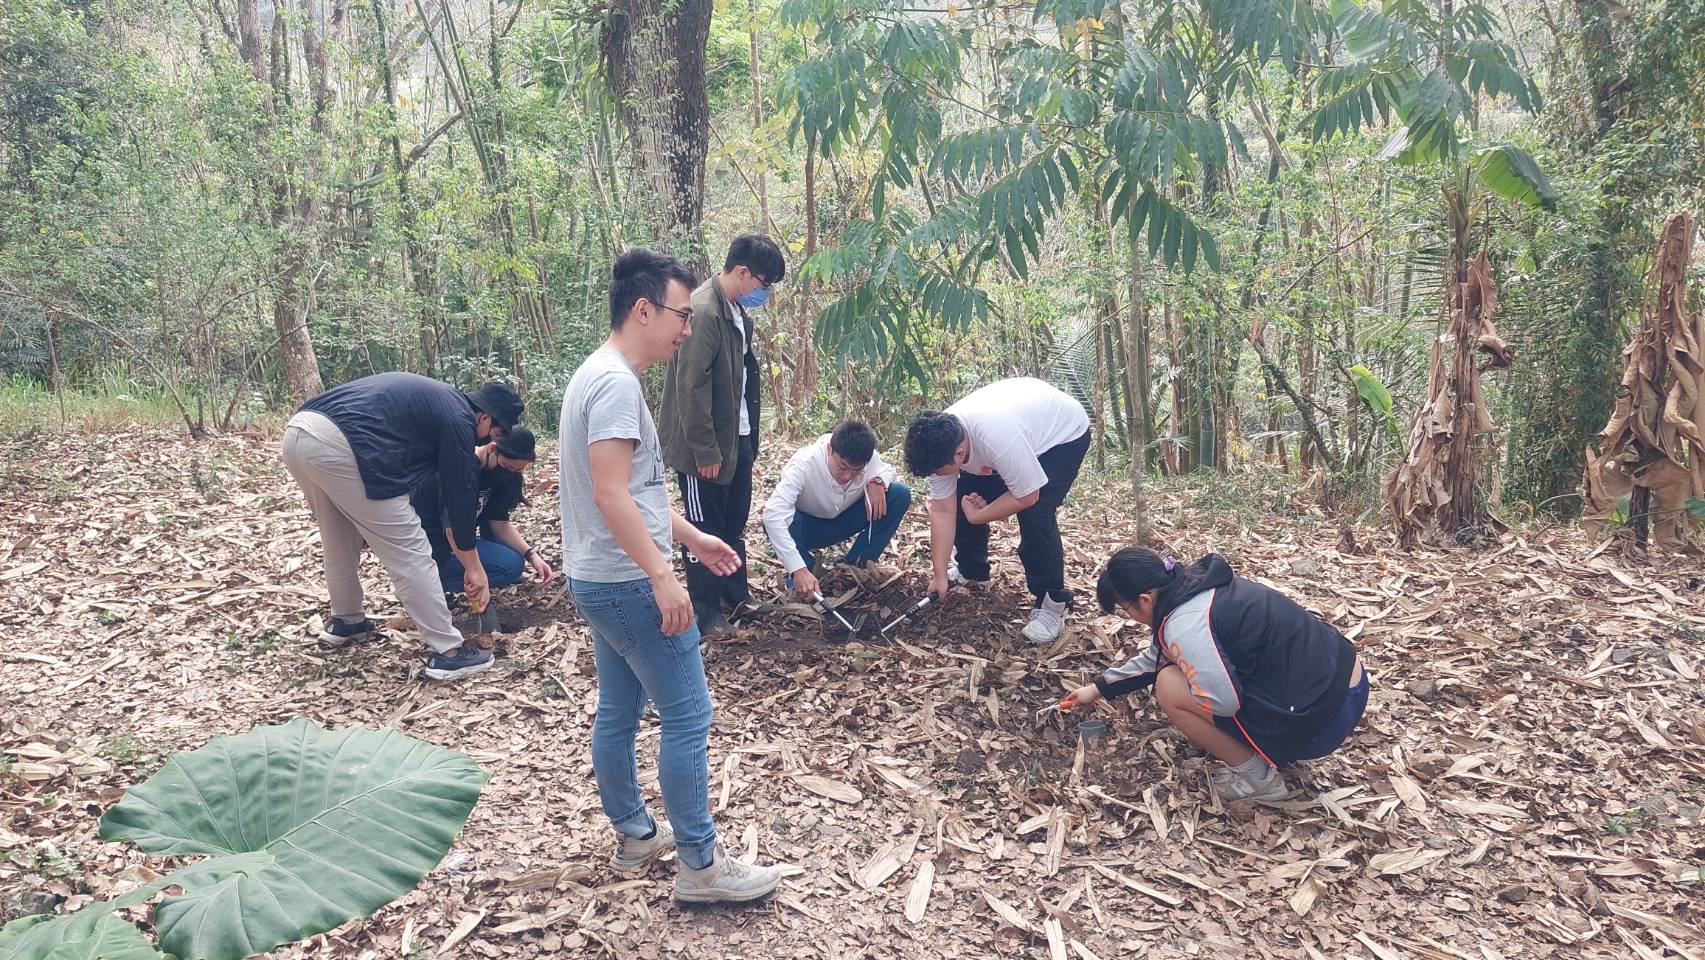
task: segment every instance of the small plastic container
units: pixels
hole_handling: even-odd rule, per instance
[[[1109,725],[1102,719],[1087,719],[1078,723],[1077,729],[1080,740],[1087,748],[1098,748],[1106,742],[1110,730]]]

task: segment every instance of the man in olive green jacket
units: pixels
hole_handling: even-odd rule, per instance
[[[692,293],[692,332],[668,364],[658,428],[666,464],[677,472],[686,518],[698,528],[732,546],[743,560],[737,572],[724,577],[714,574],[683,547],[687,584],[702,634],[714,636],[730,632],[729,613],[737,617],[768,611],[769,605],[752,603],[745,564],[745,534],[752,503],[752,466],[757,454],[760,408],[759,365],[752,348],[755,337],[749,312],[766,303],[771,286],[786,277],[785,257],[775,243],[763,235],[747,234],[733,240],[722,271]]]

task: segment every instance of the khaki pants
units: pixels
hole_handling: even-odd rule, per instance
[[[283,457],[288,470],[305,494],[318,524],[324,555],[324,570],[334,618],[353,623],[363,618],[363,592],[359,577],[360,552],[364,544],[371,547],[392,579],[398,598],[431,649],[442,654],[459,647],[464,640],[452,623],[427,537],[407,495],[383,500],[368,500],[351,447],[337,426],[322,414],[306,410],[291,418],[283,437]]]

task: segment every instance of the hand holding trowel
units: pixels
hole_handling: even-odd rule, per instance
[[[482,650],[492,650],[497,644],[496,634],[499,627],[495,604],[488,600],[483,604],[473,608],[478,618],[477,630],[471,638],[472,642]]]

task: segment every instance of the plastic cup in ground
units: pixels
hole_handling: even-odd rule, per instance
[[[1079,722],[1077,729],[1080,739],[1086,747],[1099,747],[1105,742],[1109,731],[1109,726],[1105,721],[1098,719],[1090,719]]]

